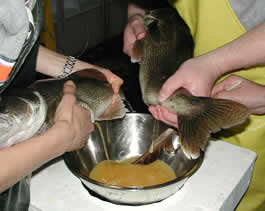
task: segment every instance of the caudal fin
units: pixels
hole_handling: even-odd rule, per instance
[[[188,158],[197,159],[200,155],[201,150],[204,151],[208,143],[208,139],[211,133],[214,133],[218,131],[223,128],[229,128],[236,125],[243,123],[249,116],[249,112],[248,108],[241,104],[233,101],[221,99],[215,99],[200,97],[201,102],[196,109],[194,109],[188,114],[178,114],[178,126],[180,139],[180,143],[184,152]]]
[[[175,135],[176,135],[176,131],[170,128],[169,128],[166,130],[161,134],[154,140],[153,141],[151,146],[152,148],[153,149],[146,152],[135,160],[135,161],[132,162],[132,164],[148,164],[154,161],[159,158],[160,158],[161,154],[165,151],[169,152],[173,152],[175,150],[173,145],[172,142],[172,136]]]

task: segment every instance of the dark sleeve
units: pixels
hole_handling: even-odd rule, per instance
[[[12,82],[11,81],[10,87],[20,87],[18,88],[26,87],[33,83],[36,79],[37,74],[36,70],[36,66],[37,58],[39,47],[39,40],[37,40],[31,50],[16,76]]]
[[[169,0],[129,0],[129,3],[132,3],[146,10],[150,10],[160,8],[171,7],[168,1]]]

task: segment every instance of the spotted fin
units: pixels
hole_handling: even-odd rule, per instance
[[[204,151],[208,143],[208,139],[211,133],[215,133],[223,128],[229,128],[236,125],[243,123],[249,116],[249,112],[248,108],[243,105],[239,103],[228,100],[207,98],[199,97],[202,101],[199,109],[195,109],[191,113],[187,114],[178,114],[178,127],[180,139],[180,143],[183,151],[187,157],[191,159],[195,159],[199,157],[201,150]]]

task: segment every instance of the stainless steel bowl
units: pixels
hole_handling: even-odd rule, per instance
[[[146,204],[160,201],[170,196],[179,190],[193,173],[199,168],[203,158],[203,154],[196,160],[188,160],[180,148],[173,153],[164,153],[161,159],[164,161],[175,171],[176,175],[181,175],[174,180],[158,185],[146,187],[120,187],[101,183],[84,176],[84,174],[89,175],[90,171],[100,162],[107,159],[104,149],[102,138],[97,127],[95,127],[95,131],[91,135],[87,145],[80,150],[67,153],[64,156],[64,161],[73,174],[80,179],[83,184],[90,192],[94,193],[100,197],[114,203],[135,205]],[[148,150],[152,141],[152,137],[154,125],[154,120],[152,116],[147,114],[129,113],[123,119],[99,122],[106,142],[106,148],[110,159],[119,161],[141,155]],[[159,125],[159,134],[166,130],[169,127],[160,122]]]

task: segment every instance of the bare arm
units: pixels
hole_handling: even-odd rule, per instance
[[[38,54],[37,61],[36,71],[49,76],[53,77],[57,77],[61,72],[67,59],[67,57],[65,56],[42,46],[41,47],[40,45]],[[112,84],[113,90],[117,93],[119,89],[123,82],[123,80],[116,75],[114,74],[108,69],[91,64],[87,63],[78,59],[73,69],[73,73],[84,69],[95,69],[103,73],[106,77],[109,83]]]
[[[265,43],[264,39],[265,35],[265,22],[264,24],[259,25],[252,30],[239,37],[239,38],[208,54],[210,60],[211,57],[215,62],[221,74],[223,74],[235,70],[239,69],[265,65]]]
[[[248,107],[253,114],[265,114],[265,108],[264,93],[265,85],[258,85],[253,82],[237,77],[228,78],[216,86],[214,85],[216,80],[223,75],[236,70],[265,65],[265,43],[264,39],[265,35],[265,22],[240,37],[225,45],[212,51],[198,57],[192,58],[183,63],[180,67],[165,83],[162,87],[159,96],[159,100],[163,101],[175,91],[181,87],[183,87],[190,91],[194,96],[209,96],[228,99],[235,100],[244,104]],[[154,117],[171,125],[176,126],[177,124],[177,116],[167,112],[165,108],[155,107],[154,106],[149,108]],[[241,81],[239,85],[233,89],[231,88],[238,84],[239,80]],[[255,100],[253,97],[253,93],[255,93]],[[232,86],[229,88],[228,85]]]
[[[193,95],[200,96],[210,96],[212,88],[216,79],[225,74],[238,69],[242,69],[265,64],[265,43],[264,39],[265,35],[265,22],[251,31],[248,32],[237,39],[223,46],[198,57],[193,58],[183,63],[173,76],[169,78],[167,82],[162,87],[159,98],[162,101],[173,93],[177,88],[183,87],[189,90]]]
[[[89,135],[94,128],[94,125],[89,121],[90,117],[90,113],[86,110],[76,104],[75,91],[75,86],[68,82],[65,86],[64,91],[64,95],[57,109],[55,119],[55,125],[44,133],[42,135],[36,136],[26,141],[10,147],[0,150],[0,164],[1,168],[0,181],[0,192],[3,191],[48,161],[61,155],[65,152],[80,148],[87,142]]]
[[[62,144],[65,139],[68,139],[68,132],[64,124],[59,124],[52,128],[42,135],[31,138],[31,139],[11,147],[0,150],[0,163],[1,167],[0,186],[0,193],[17,182],[22,178],[30,173],[45,163],[54,158],[58,156],[63,154],[65,150]]]

